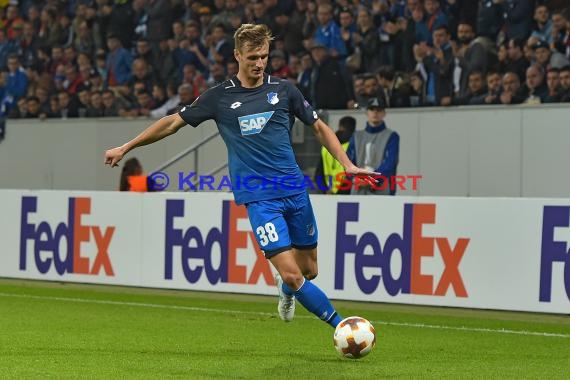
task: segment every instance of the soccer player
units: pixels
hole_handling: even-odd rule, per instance
[[[296,116],[306,124],[311,125],[317,138],[343,166],[346,172],[355,175],[373,176],[379,174],[355,166],[349,159],[334,133],[317,115],[295,86],[288,81],[265,74],[269,53],[270,42],[273,38],[266,25],[243,24],[234,34],[235,46],[234,55],[239,65],[238,74],[204,93],[190,105],[183,108],[178,113],[160,118],[132,140],[121,146],[105,151],[105,163],[113,167],[132,149],[155,142],[174,133],[187,124],[196,127],[206,120],[214,119],[228,150],[229,169],[235,201],[247,207],[249,219],[261,250],[279,273],[276,277],[279,296],[278,312],[283,321],[291,321],[294,316],[296,298],[307,310],[334,327],[342,320],[323,291],[311,282],[317,275],[317,245],[318,233],[314,215],[306,187],[293,185],[303,183],[304,177],[296,162],[290,139],[290,132]],[[237,184],[247,177],[247,186]]]

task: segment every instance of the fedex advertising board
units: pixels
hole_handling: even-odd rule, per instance
[[[184,194],[160,193],[148,198],[144,203],[143,237],[142,270],[145,275],[145,285],[156,287],[263,294],[275,294],[273,269],[258,248],[248,220],[246,207],[234,204],[232,194],[196,193]]]
[[[352,300],[562,313],[570,314],[570,200],[522,199],[312,196],[319,229],[319,276],[315,281],[331,298]],[[0,256],[0,276],[9,277],[258,294],[274,295],[273,270],[256,245],[245,207],[235,205],[230,194],[198,193],[187,194],[173,193],[138,194],[110,193],[0,191],[2,249]]]
[[[118,193],[91,193],[75,192],[2,190],[1,208],[3,216],[1,224],[2,248],[0,256],[0,276],[63,281],[132,285],[140,285],[140,260],[134,252],[140,252],[141,210],[140,198]]]

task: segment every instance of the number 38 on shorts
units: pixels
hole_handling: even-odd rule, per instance
[[[259,243],[262,247],[266,247],[269,242],[276,243],[279,239],[279,237],[274,224],[269,222],[264,225],[257,227],[256,232],[258,239]]]

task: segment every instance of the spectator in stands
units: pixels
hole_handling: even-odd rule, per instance
[[[78,117],[82,118],[87,116],[88,109],[91,107],[90,98],[91,100],[91,93],[89,89],[87,88],[83,88],[78,92],[77,97],[77,105]]]
[[[311,76],[311,101],[314,108],[321,109],[344,109],[348,108],[349,101],[354,100],[352,94],[351,81],[348,75],[338,61],[329,56],[328,49],[325,45],[315,42],[311,50],[311,54],[314,62],[313,70]]]
[[[501,76],[497,71],[491,70],[487,72],[486,79],[486,92],[483,94],[471,99],[470,104],[482,104],[487,105],[500,103],[501,85]]]
[[[269,58],[270,62],[269,63],[269,72],[273,75],[281,78],[286,79],[291,75],[291,71],[288,65],[287,66],[286,56],[284,52],[280,50],[276,50],[271,51]]]
[[[207,78],[206,79],[206,85],[209,87],[207,88],[212,87],[222,82],[226,79],[225,66],[221,63],[215,63],[210,65],[209,70],[209,74]]]
[[[522,39],[515,38],[508,41],[507,52],[507,61],[504,67],[504,72],[512,72],[516,73],[519,79],[523,81],[526,79],[526,71],[530,65],[530,63],[525,56],[523,50],[525,45]]]
[[[519,104],[523,102],[526,97],[526,94],[524,90],[521,86],[520,80],[518,76],[515,72],[508,72],[503,75],[502,82],[502,91],[499,99],[501,104]]]
[[[181,84],[178,89],[179,103],[173,108],[167,111],[168,115],[176,113],[180,111],[184,107],[192,104],[196,98],[193,93],[192,85],[188,84]]]
[[[380,45],[380,41],[372,20],[370,12],[365,8],[360,8],[358,12],[357,21],[357,25],[358,29],[356,34],[353,36],[354,40],[361,52],[361,72],[365,72],[372,73],[376,71],[380,65],[380,59],[378,52]]]
[[[535,9],[534,13],[534,17],[535,25],[532,31],[531,36],[539,40],[544,41],[550,46],[553,41],[553,23],[550,17],[548,7],[545,5],[538,5]]]
[[[505,0],[480,0],[479,3],[477,18],[477,27],[476,29],[479,36],[486,37],[495,42],[504,24],[503,15],[504,11],[501,3]]]
[[[102,93],[98,91],[93,91],[91,94],[90,98],[90,102],[88,108],[87,107],[86,117],[100,117],[104,116],[102,98]]]
[[[527,70],[526,77],[526,87],[528,91],[528,95],[524,102],[524,103],[529,104],[537,104],[544,103],[548,94],[548,89],[545,80],[545,71],[539,64],[535,64],[530,66]]]
[[[477,104],[481,104],[481,101],[477,102],[476,99],[480,98],[486,93],[486,89],[484,83],[484,77],[482,71],[472,71],[468,77],[468,84],[467,91],[464,92],[462,96],[457,96],[452,99],[452,105],[462,105]]]
[[[154,118],[159,118],[167,115],[168,111],[176,107],[180,102],[180,96],[176,93],[177,89],[170,83],[164,88],[160,85],[155,85],[153,88],[153,96],[155,103],[158,107],[150,111],[150,116]]]
[[[226,29],[223,24],[217,24],[212,28],[211,39],[212,37],[212,42],[210,46],[208,56],[208,60],[212,63],[221,63],[223,66],[230,59],[233,57],[233,49],[232,44],[227,38]]]
[[[9,110],[8,116],[12,119],[18,119],[27,118],[28,113],[27,108],[27,102],[26,98],[20,98]]]
[[[550,46],[547,42],[543,41],[538,41],[533,47],[534,53],[535,63],[541,66],[543,70],[547,71],[552,68],[559,69],[569,64],[570,62],[564,55],[556,51],[551,51]]]
[[[148,18],[146,23],[147,29],[147,33],[146,37],[149,39],[152,49],[154,52],[158,51],[160,41],[165,40],[169,37],[173,20],[172,3],[170,0],[148,0],[146,7]]]
[[[368,100],[374,98],[378,97],[380,94],[380,85],[378,81],[378,77],[370,73],[361,76],[362,80],[362,89],[358,93],[360,94],[356,98],[356,102],[360,108],[365,109],[367,106]]]
[[[4,28],[7,32],[7,37],[10,39],[18,39],[20,35],[21,29],[22,31],[23,20],[20,16],[18,7],[15,5],[8,5],[6,13],[6,18],[4,21]]]
[[[414,71],[409,75],[410,88],[408,93],[409,103],[412,107],[420,107],[429,105],[427,104],[426,97],[425,82],[422,75],[419,71]]]
[[[68,93],[64,91],[60,91],[58,94],[58,101],[59,107],[58,112],[56,116],[63,119],[72,118],[76,118],[79,116],[77,106],[75,99],[71,97]]]
[[[75,65],[70,63],[66,64],[64,69],[65,77],[62,84],[64,90],[71,95],[75,95],[78,92],[83,81],[81,77],[78,73]]]
[[[436,29],[433,37],[434,47],[430,47],[425,44],[415,45],[414,50],[415,56],[418,63],[418,68],[422,73],[426,81],[426,99],[429,104],[436,105],[450,105],[453,92],[453,70],[454,60],[453,51],[450,42],[450,35],[447,27],[443,26]]]
[[[300,64],[300,72],[297,78],[297,86],[303,95],[304,99],[311,99],[311,77],[313,65],[311,54],[308,52],[304,51],[299,54]]]
[[[341,38],[344,44],[347,56],[349,56],[355,53],[356,45],[354,38],[355,33],[357,32],[357,28],[351,8],[345,7],[339,11],[340,33]]]
[[[395,132],[387,128],[384,121],[386,105],[381,98],[375,98],[368,101],[366,114],[367,118],[367,123],[365,129],[354,132],[349,144],[347,151],[348,156],[354,164],[375,172],[381,173],[387,179],[384,181],[377,181],[375,184],[382,190],[377,190],[369,185],[357,187],[352,187],[351,194],[366,195],[395,195],[396,190],[391,181],[392,176],[396,175],[399,156],[399,135]]]
[[[21,38],[19,42],[19,51],[18,53],[21,58],[22,63],[24,67],[29,67],[35,65],[37,61],[38,50],[40,46],[40,40],[35,36],[35,32],[33,26],[30,22],[24,22],[21,24],[22,28],[22,34]]]
[[[331,5],[327,3],[324,3],[318,6],[317,15],[318,25],[314,36],[315,41],[327,48],[331,57],[336,58],[343,58],[347,56],[347,52],[345,44],[341,36],[340,29],[333,18],[333,9]]]
[[[188,46],[186,49],[179,48],[173,52],[176,58],[176,62],[179,67],[183,67],[188,64],[192,64],[198,70],[202,72],[209,66],[208,55],[208,49],[205,47],[200,38],[201,33],[199,24],[191,20],[185,27],[185,36],[187,40]]]
[[[109,50],[109,53],[107,57],[106,67],[107,73],[107,86],[113,87],[127,84],[131,77],[132,56],[122,45],[121,41],[117,35],[111,34],[107,38],[107,46]]]
[[[430,32],[427,25],[427,20],[425,10],[421,2],[418,6],[413,9],[411,19],[411,26],[414,32],[415,43],[419,44],[423,43],[427,43],[432,40]]]
[[[95,39],[91,29],[88,24],[87,21],[83,21],[78,27],[78,32],[74,39],[74,46],[77,52],[87,53],[91,58],[98,47],[95,42]]]
[[[131,88],[131,93],[133,92],[134,84],[138,82],[140,83],[144,83],[146,93],[150,93],[152,90],[152,88],[157,81],[150,66],[148,64],[144,59],[139,58],[133,61],[131,71],[132,75],[128,83]]]
[[[460,22],[457,29],[457,34],[458,44],[455,53],[460,71],[460,96],[464,96],[467,88],[467,81],[471,72],[478,71],[484,74],[498,63],[497,52],[494,42],[487,37],[482,36],[476,37],[472,26],[466,22]]]
[[[60,116],[59,98],[57,94],[55,94],[50,96],[49,101],[49,109],[47,113],[48,118],[59,118]]]
[[[23,67],[21,66],[19,58],[15,53],[8,56],[7,63],[8,73],[4,90],[5,90],[5,96],[11,104],[15,104],[18,100],[26,95],[28,88],[28,84],[29,82],[28,77]]]
[[[527,39],[531,34],[534,10],[534,0],[493,0],[497,3],[502,3],[505,14],[505,24],[506,34],[505,32],[506,39],[518,38]]]
[[[561,90],[560,79],[559,75],[561,70],[555,68],[551,68],[547,73],[547,80],[548,94],[545,100],[545,103],[556,103],[560,102],[561,96]]]
[[[560,78],[561,91],[560,102],[570,102],[570,65],[565,67],[560,70],[559,78]]]
[[[6,34],[4,30],[0,28],[0,70],[5,71],[7,68],[7,59],[10,54],[15,53],[17,54],[18,48],[17,42],[12,40],[7,40]]]
[[[115,116],[113,117],[119,116],[119,109],[123,108],[123,106],[117,99],[113,91],[109,90],[105,90],[102,94],[103,112],[103,116]]]
[[[428,31],[428,44],[431,44],[435,42],[432,38],[434,36],[434,32],[439,28],[445,26],[449,31],[448,20],[447,15],[440,9],[440,0],[424,0],[425,15],[425,19]]]
[[[409,99],[403,88],[401,85],[401,78],[397,77],[396,74],[391,66],[381,66],[377,72],[378,82],[380,86],[379,90],[381,95],[384,99],[387,108],[408,107],[409,105]]]
[[[34,92],[34,97],[35,95],[38,99],[40,105],[40,109],[41,113],[45,113],[47,115],[49,112],[49,102],[48,91],[46,88],[42,87],[37,87]]]
[[[565,14],[568,13],[568,18],[570,21],[570,7],[566,10],[562,10],[554,11],[552,17],[552,35],[551,48],[556,51],[560,52],[570,58],[570,56],[567,52],[567,47],[565,41],[567,33],[566,21]]]

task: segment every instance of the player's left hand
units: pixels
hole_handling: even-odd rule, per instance
[[[382,175],[381,174],[381,173],[362,168],[358,167],[354,165],[350,165],[350,166],[345,167],[345,172],[352,175],[359,176],[368,176],[373,177]]]
[[[116,147],[105,152],[105,164],[110,166],[113,167],[118,166],[118,162],[120,162],[124,155],[124,153],[122,147]]]

